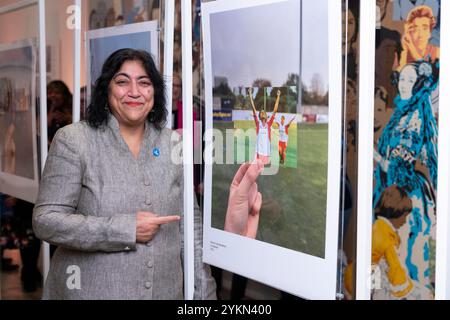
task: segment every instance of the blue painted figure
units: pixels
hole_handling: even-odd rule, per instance
[[[394,100],[395,108],[393,113],[378,142],[378,151],[375,149],[375,183],[373,201],[374,205],[377,203],[384,189],[389,186],[395,184],[406,191],[413,204],[413,208],[406,224],[399,231],[401,240],[399,255],[407,269],[411,278],[416,281],[422,286],[425,293],[421,298],[433,298],[433,291],[430,279],[430,236],[434,236],[435,214],[435,192],[437,181],[437,143],[438,133],[436,121],[432,111],[431,94],[438,84],[438,61],[433,65],[427,62],[420,61],[404,65],[400,73],[395,72],[393,78],[398,90],[398,94]]]

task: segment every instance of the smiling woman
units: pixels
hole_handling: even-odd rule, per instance
[[[165,84],[148,52],[129,49],[122,49],[113,53],[104,63],[101,74],[96,83],[87,114],[87,122],[81,122],[65,127],[57,132],[51,146],[43,174],[33,215],[33,226],[37,237],[59,246],[52,259],[43,295],[44,299],[183,299],[183,166],[170,161],[174,145],[172,131],[164,127],[166,120]],[[215,299],[215,285],[208,266],[202,263],[202,230],[201,213],[196,206],[194,221],[195,229],[195,299]],[[75,266],[78,271],[76,280],[70,272]],[[66,283],[77,282],[76,290]]]
[[[148,114],[152,110],[154,103],[154,89],[151,81],[140,62],[134,61],[127,61],[122,66],[118,73],[114,76],[110,84],[110,89],[108,98],[111,111],[116,118],[122,123],[130,126],[142,124],[144,123]]]
[[[111,81],[109,87],[108,101],[111,112],[119,122],[121,134],[136,159],[138,157],[140,144],[144,133],[144,124],[148,115],[152,111],[154,104],[154,89],[151,81],[140,62],[134,61],[126,61]]]
[[[96,81],[91,103],[88,107],[88,112],[87,121],[93,127],[97,128],[104,124],[106,124],[111,113],[116,116],[117,108],[111,104],[118,100],[123,106],[125,102],[147,102],[149,98],[148,104],[152,105],[147,111],[146,118],[158,129],[162,129],[165,124],[167,115],[165,93],[165,84],[155,65],[154,61],[148,53],[144,51],[128,49],[120,49],[112,54],[104,63],[100,77]]]

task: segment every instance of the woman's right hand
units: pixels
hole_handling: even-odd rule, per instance
[[[136,243],[145,243],[150,241],[155,235],[159,229],[160,225],[165,224],[172,222],[179,221],[181,217],[176,215],[166,216],[159,216],[156,214],[151,212],[139,211],[136,216],[137,221],[136,224]]]

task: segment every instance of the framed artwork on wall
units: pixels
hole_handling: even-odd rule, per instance
[[[38,188],[38,170],[37,165],[38,161],[36,123],[36,47],[34,38],[7,44],[0,44],[0,163],[0,192],[34,203],[36,199]]]
[[[446,35],[442,26],[448,13],[443,1],[376,1],[361,2],[361,34],[365,34],[361,42],[361,53],[360,106],[366,106],[370,111],[360,109],[360,161],[358,205],[358,218],[357,291],[358,299],[407,300],[427,300],[448,297],[447,246],[448,215],[448,190],[448,142],[446,137],[445,119],[449,116],[444,106],[449,103],[447,94],[439,89],[446,80],[448,69],[445,63],[449,52],[444,52],[445,41],[441,41],[441,34]],[[391,272],[395,268],[395,274]]]
[[[341,130],[341,93],[342,73],[330,70],[341,70],[341,6],[339,2],[324,0],[317,1],[263,0],[247,2],[221,0],[202,4],[202,25],[203,29],[206,115],[205,145],[204,262],[211,264],[304,298],[336,299],[340,174]],[[241,163],[253,162],[257,157],[265,166],[257,181],[258,191],[261,195],[261,207],[258,220],[250,232],[229,231],[226,223],[231,184],[239,180]],[[244,216],[246,222],[254,217]]]

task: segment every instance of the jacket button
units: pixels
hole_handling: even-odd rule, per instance
[[[153,266],[153,262],[152,261],[148,261],[147,263],[147,267],[150,268],[154,267]]]
[[[150,179],[146,177],[144,180],[144,184],[145,186],[149,186],[150,184]]]
[[[147,243],[146,241],[146,246],[150,247],[152,245],[151,242],[152,241],[148,241]]]
[[[147,205],[151,205],[152,203],[150,199],[148,198],[146,198],[145,203]]]
[[[152,286],[151,282],[145,282],[145,288],[150,289]]]

